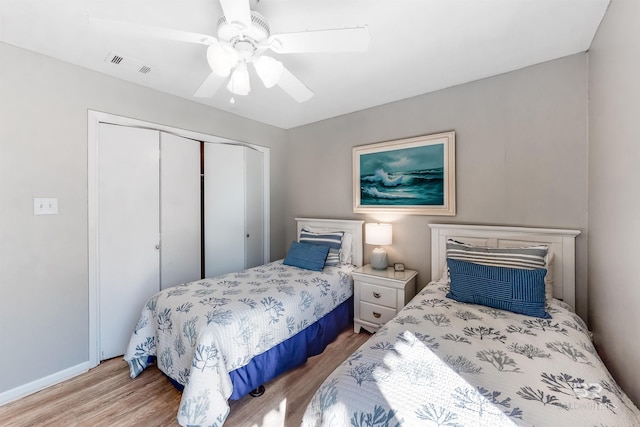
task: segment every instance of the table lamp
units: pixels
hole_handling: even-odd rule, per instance
[[[370,263],[373,269],[386,269],[388,266],[387,256],[386,252],[382,247],[382,245],[390,245],[392,242],[392,225],[383,223],[367,223],[365,226],[365,244],[378,245],[378,247],[373,250]]]

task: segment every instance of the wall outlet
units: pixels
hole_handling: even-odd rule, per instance
[[[34,215],[45,215],[58,214],[58,198],[34,198]]]

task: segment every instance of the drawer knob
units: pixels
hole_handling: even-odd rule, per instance
[[[373,296],[376,298],[380,298],[381,296],[381,294],[377,292],[373,292]]]
[[[381,317],[381,313],[375,312],[373,312],[373,316],[376,318],[380,318]]]

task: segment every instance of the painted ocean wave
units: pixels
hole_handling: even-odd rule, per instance
[[[373,174],[361,176],[361,205],[390,205],[397,206],[406,205],[435,206],[444,204],[444,168],[431,169],[403,172],[387,172],[383,169],[377,169]]]

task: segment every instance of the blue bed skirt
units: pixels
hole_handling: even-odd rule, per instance
[[[229,373],[233,384],[233,391],[229,399],[238,400],[259,386],[264,384],[286,371],[304,364],[308,358],[323,352],[327,345],[334,341],[340,333],[350,326],[353,315],[353,297],[351,297],[332,311],[316,322],[287,340],[261,354],[256,356],[246,365]],[[169,377],[172,383],[177,389],[182,390],[183,386]]]

